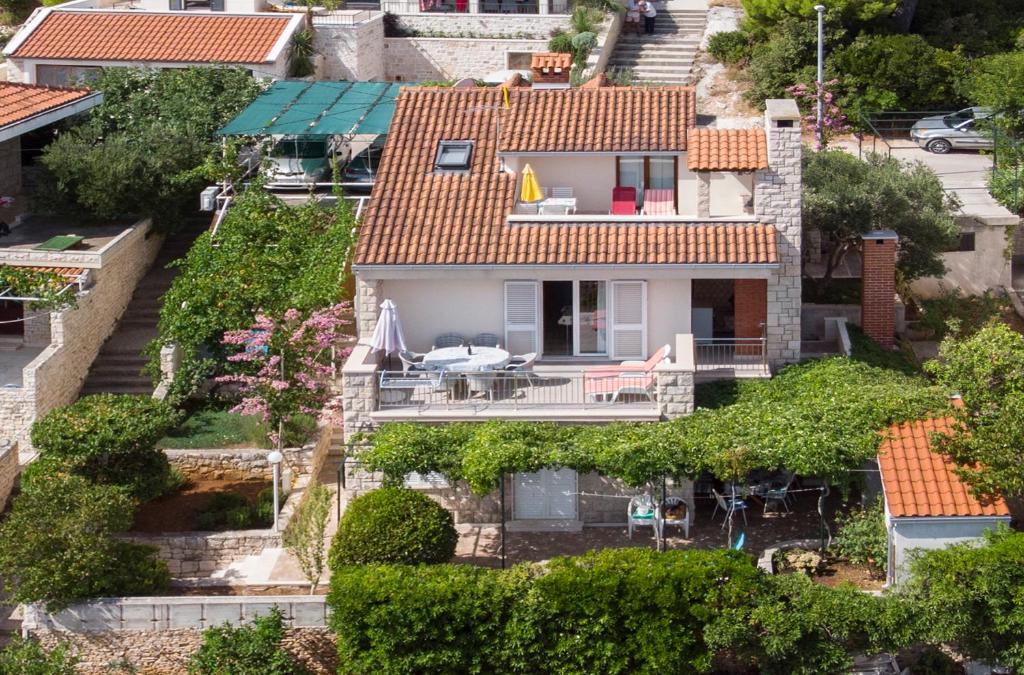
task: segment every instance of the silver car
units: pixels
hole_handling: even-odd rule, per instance
[[[945,154],[954,149],[991,149],[993,145],[992,138],[977,128],[977,122],[991,116],[990,109],[979,107],[970,107],[950,114],[925,117],[914,124],[909,135],[920,147],[937,154]]]

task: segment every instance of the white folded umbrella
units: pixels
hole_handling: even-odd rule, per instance
[[[389,299],[385,299],[380,306],[381,311],[371,339],[371,351],[383,351],[385,355],[397,353],[406,349],[403,333],[395,304]]]

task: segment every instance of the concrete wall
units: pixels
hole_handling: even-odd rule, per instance
[[[281,609],[288,626],[282,645],[315,673],[334,673],[338,670],[337,652],[333,632],[326,628],[327,608],[324,596],[293,595],[288,596],[182,597],[143,597],[99,600],[74,606],[52,616],[38,606],[26,606],[22,631],[49,649],[62,642],[69,643],[72,651],[81,659],[75,671],[88,675],[110,673],[111,664],[120,663],[131,667],[131,672],[143,672],[148,675],[182,673],[187,670],[189,657],[201,646],[203,630],[226,622],[239,623],[267,613],[275,606]]]
[[[13,82],[22,82],[32,84],[44,84],[54,86],[74,86],[80,83],[79,78],[84,73],[89,73],[101,68],[127,68],[180,69],[193,64],[182,62],[104,61],[71,61],[55,59],[38,60],[37,59],[7,59],[7,80]],[[275,62],[256,64],[225,64],[246,69],[257,79],[284,79],[287,74],[287,55],[283,53]]]
[[[988,219],[977,217],[963,216],[956,219],[962,232],[975,234],[975,251],[954,251],[945,253],[942,258],[947,270],[943,277],[918,279],[912,285],[913,292],[924,298],[936,297],[949,290],[957,288],[967,295],[980,295],[989,289],[1011,288],[1011,261],[1007,251],[1010,241],[1007,237],[1008,226],[1012,229],[1015,218],[1007,219],[997,217]]]
[[[986,530],[994,529],[999,522],[1009,524],[1009,518],[965,517],[961,518],[904,518],[890,519],[890,579],[894,571],[896,583],[904,581],[909,577],[908,563],[914,550],[926,550],[941,549],[953,544],[968,542],[978,542]]]
[[[315,22],[314,45],[317,51],[323,58],[318,76],[320,79],[365,81],[370,80],[381,80],[385,78],[383,13],[377,13],[367,20],[350,25]]]
[[[459,79],[468,77],[482,78],[493,72],[507,69],[508,52],[542,52],[547,50],[547,41],[531,39],[480,39],[411,37],[413,38],[384,38],[384,66],[386,79],[414,82],[419,81]]]
[[[133,293],[136,285],[149,268],[162,243],[162,235],[147,236],[149,224],[143,221],[117,240],[116,245],[104,251],[100,268],[93,271],[94,285],[79,296],[76,307],[49,315],[51,340],[48,347],[25,368],[21,389],[0,389],[0,428],[8,439],[18,440],[25,447],[29,447],[28,431],[32,422],[53,408],[71,403],[75,400],[91,365],[107,337],[113,332]],[[50,264],[76,265],[74,261],[62,262],[55,260]],[[14,253],[10,257],[17,258],[20,254]]]
[[[577,201],[577,212],[610,213],[612,192],[616,184],[616,173],[617,159],[616,155],[592,155],[584,157],[570,155],[553,156],[520,157],[509,160],[509,167],[520,173],[527,163],[534,171],[541,187],[572,187]]]
[[[0,142],[0,196],[13,196],[20,195],[22,186],[21,161],[21,151],[20,136]]]

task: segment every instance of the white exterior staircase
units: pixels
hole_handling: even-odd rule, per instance
[[[687,84],[690,80],[691,68],[705,27],[707,11],[703,9],[678,8],[679,3],[670,1],[656,3],[657,13],[654,35],[623,33],[619,35],[609,63],[610,68],[632,71],[635,81],[642,84]],[[643,17],[641,17],[641,31],[643,24]]]

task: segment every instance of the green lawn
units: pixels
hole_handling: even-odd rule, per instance
[[[186,449],[253,447],[267,447],[267,442],[256,419],[225,411],[207,409],[196,412],[170,433],[158,442],[158,448]]]

